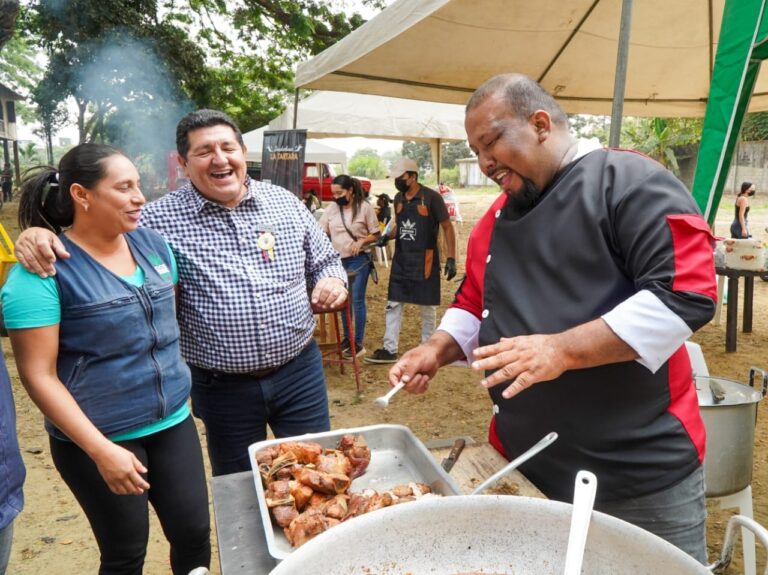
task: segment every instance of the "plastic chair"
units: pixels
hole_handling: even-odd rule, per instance
[[[714,497],[707,495],[705,483],[705,495],[708,499],[716,502],[720,509],[738,508],[738,513],[753,519],[753,505],[751,485],[736,493]],[[756,575],[756,559],[754,534],[747,529],[742,529],[742,537],[744,568],[744,575]],[[694,376],[709,376],[709,371],[700,345],[693,342],[686,341],[685,343],[693,370]]]
[[[700,345],[694,342],[686,341],[685,344],[690,360],[692,367],[694,376],[709,376],[708,368]]]
[[[388,254],[389,247],[389,243],[385,246],[377,246],[375,249],[376,258],[378,262],[383,263],[386,268],[390,267],[388,261],[389,252]],[[385,233],[389,220],[386,222],[379,222],[379,227],[382,234]]]
[[[384,264],[387,269],[389,267],[387,251],[386,247],[381,247],[377,246],[375,249],[376,256],[378,261]]]

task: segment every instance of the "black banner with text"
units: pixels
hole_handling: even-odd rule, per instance
[[[261,180],[287,189],[301,198],[306,141],[306,130],[282,130],[278,131],[265,131],[263,144]]]

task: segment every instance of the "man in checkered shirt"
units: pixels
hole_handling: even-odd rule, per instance
[[[177,126],[177,152],[191,183],[143,207],[140,224],[159,231],[171,245],[179,268],[178,317],[181,334],[181,351],[192,371],[192,409],[205,425],[209,453],[214,475],[250,470],[247,445],[265,439],[267,424],[278,438],[331,429],[321,355],[313,336],[315,324],[312,310],[327,310],[343,305],[347,297],[346,274],[331,243],[298,198],[285,189],[249,179],[246,172],[245,149],[240,130],[231,118],[215,110],[199,110],[184,117]],[[42,275],[55,274],[54,259],[70,257],[56,236],[38,228],[32,228],[20,236],[15,249],[19,260],[29,270]]]

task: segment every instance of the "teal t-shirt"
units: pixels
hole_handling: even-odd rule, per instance
[[[49,277],[44,279],[26,270],[20,265],[14,265],[0,293],[4,323],[7,329],[23,329],[45,327],[58,324],[61,320],[61,309],[58,289],[54,277]],[[110,436],[112,441],[123,441],[147,436],[171,427],[184,420],[189,414],[189,406],[185,403],[178,410],[161,420],[127,433]],[[140,287],[144,284],[145,276],[143,269],[137,265],[134,273],[129,276],[120,276],[122,280],[131,285]],[[166,242],[171,264],[171,273],[173,284],[178,283],[178,271],[175,258],[170,247]]]

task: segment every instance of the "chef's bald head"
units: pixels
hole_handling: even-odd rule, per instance
[[[479,87],[472,95],[466,106],[467,113],[491,96],[500,96],[506,103],[513,114],[526,120],[538,110],[543,110],[548,113],[553,124],[561,128],[568,128],[568,120],[566,115],[552,96],[539,84],[525,75],[512,73],[494,76]]]

